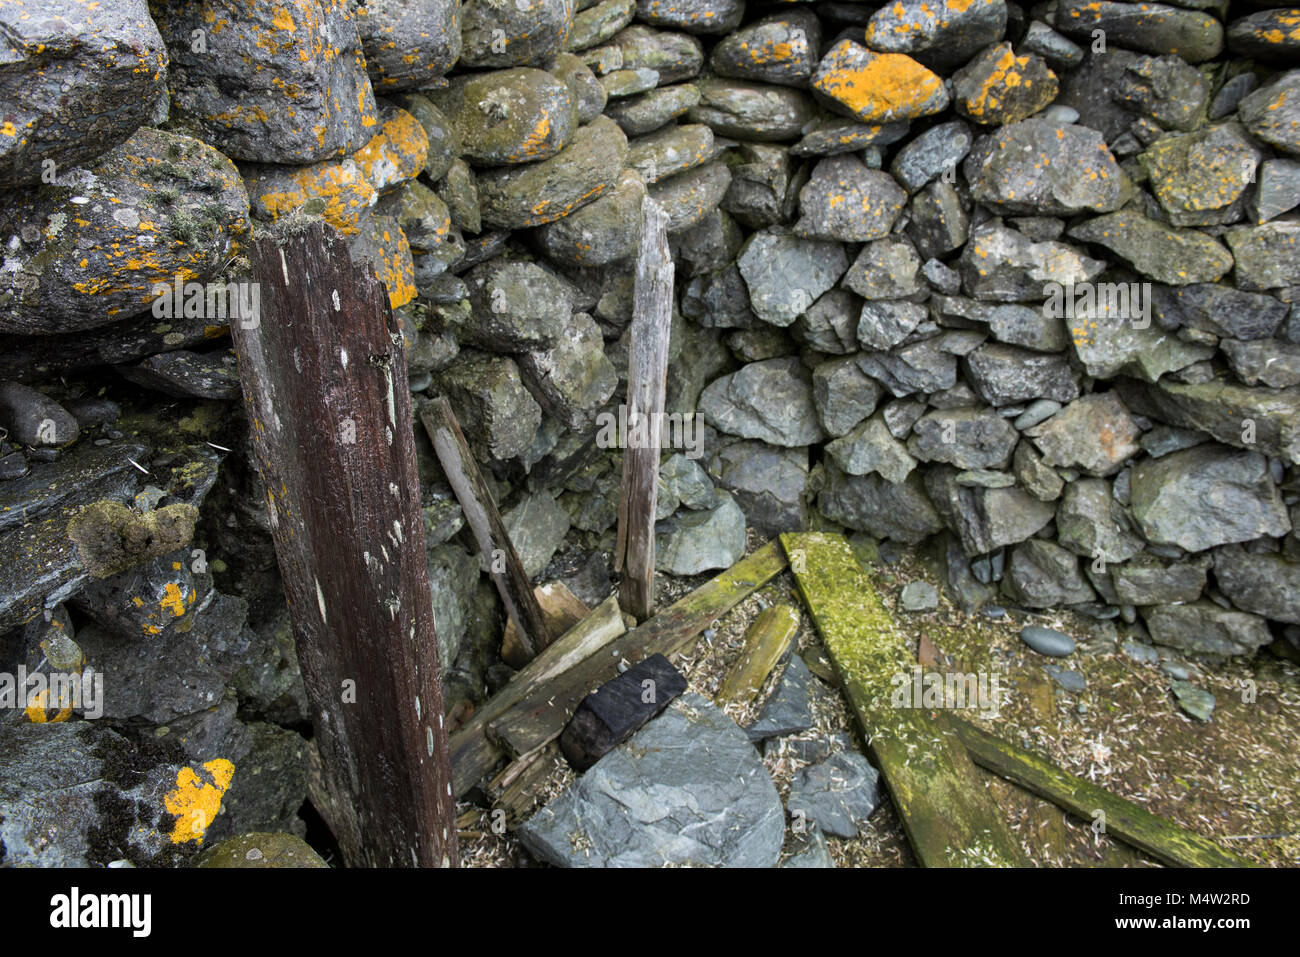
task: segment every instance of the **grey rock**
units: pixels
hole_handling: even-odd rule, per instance
[[[1265,535],[1280,536],[1290,531],[1291,523],[1276,485],[1272,481],[1265,457],[1257,452],[1236,451],[1217,444],[1207,444],[1139,463],[1132,473],[1132,513],[1144,536],[1155,545],[1175,545],[1193,553],[1224,544],[1247,541]]]
[[[943,528],[943,522],[927,494],[918,472],[913,472],[901,483],[892,483],[878,475],[849,476],[837,468],[827,468],[827,485],[820,493],[817,503],[818,510],[827,518],[880,539],[891,539],[908,545],[917,544]]]
[[[855,357],[847,356],[819,364],[812,370],[812,387],[814,404],[823,427],[829,436],[844,436],[874,411],[878,404],[883,392],[880,386],[862,372]]]
[[[648,184],[701,165],[714,156],[714,140],[712,130],[701,124],[685,124],[668,127],[629,142],[628,165],[640,174],[642,180]],[[717,263],[716,269],[727,263]]]
[[[602,758],[580,780],[518,828],[519,837],[532,854],[557,866],[644,867],[677,864],[708,866],[773,867],[779,859],[785,824],[780,799],[752,744],[726,715],[697,694],[687,692],[622,746]]]
[[[937,125],[916,137],[899,150],[890,166],[890,171],[895,179],[909,192],[915,192],[946,171],[955,169],[968,153],[974,140],[969,128],[963,121],[956,120]]]
[[[774,445],[790,447],[805,446],[822,440],[824,436],[815,409],[809,375],[797,358],[789,357],[748,364],[738,372],[721,377],[706,387],[700,398],[699,408],[708,423],[721,431],[746,438],[755,438]]]
[[[994,406],[1004,406],[1031,400],[1047,399],[1060,403],[1069,403],[1079,397],[1079,387],[1076,375],[1062,356],[1029,351],[1000,343],[986,343],[964,357],[963,366],[968,379],[980,398]]]
[[[946,181],[940,180],[930,183],[913,197],[907,208],[908,220],[904,232],[915,245],[921,256],[930,259],[945,256],[964,245],[969,237],[969,219],[957,190]]]
[[[553,262],[578,268],[607,265],[634,255],[639,241],[641,208],[646,194],[644,183],[634,171],[624,171],[613,190],[562,218],[538,228],[537,239],[546,256]]]
[[[1216,703],[1215,696],[1209,692],[1195,687],[1186,680],[1172,680],[1170,686],[1181,709],[1193,717],[1206,723],[1211,720]]]
[[[1007,5],[1001,0],[982,0],[969,4],[945,2],[936,8],[920,0],[901,0],[901,2],[882,7],[873,13],[867,25],[866,41],[872,48],[889,52],[910,54],[935,69],[948,69],[964,62],[980,49],[1000,39],[1007,25]]]
[[[716,77],[706,77],[696,83],[701,100],[689,111],[690,121],[708,125],[717,134],[756,142],[776,142],[797,139],[803,129],[816,115],[815,105],[806,92],[794,88]]]
[[[938,607],[938,592],[934,585],[927,582],[910,582],[903,588],[900,598],[900,604],[904,611],[913,612],[933,610]]]
[[[801,87],[808,82],[816,66],[821,44],[821,28],[818,19],[811,11],[796,10],[789,13],[772,15],[732,32],[716,45],[710,55],[710,65],[717,75]]]
[[[1159,653],[1154,647],[1137,641],[1129,640],[1122,644],[1120,650],[1127,657],[1134,661],[1144,664],[1156,664],[1159,660]]]
[[[1149,118],[1166,127],[1183,130],[1192,129],[1203,119],[1209,94],[1209,86],[1202,73],[1177,54],[1157,57],[1139,57],[1125,63],[1112,92],[1112,99],[1138,114]]]
[[[613,39],[613,43],[622,55],[621,66],[630,69],[645,68],[652,69],[659,73],[661,84],[675,84],[698,75],[705,60],[700,41],[689,34],[656,29],[642,24],[634,24],[619,32]]]
[[[1054,416],[1025,432],[1042,454],[1044,462],[1051,466],[1080,468],[1092,475],[1108,475],[1118,471],[1126,459],[1138,452],[1136,439],[1140,433],[1127,408],[1113,392],[1090,394],[1075,400]]]
[[[225,0],[208,9],[175,0],[149,4],[150,14],[168,47],[167,79],[171,118],[234,159],[268,163],[303,165],[350,153],[364,147],[376,131],[377,108],[352,7],[342,3],[318,4],[310,16],[284,17],[273,7],[247,7]],[[284,55],[280,50],[318,51],[313,56]],[[195,43],[195,30],[205,42]]]
[[[1059,474],[1052,468],[1044,463],[1041,456],[1029,442],[1022,442],[1017,445],[1013,458],[1013,470],[1017,481],[1034,497],[1043,502],[1054,501],[1060,496],[1065,483]]]
[[[960,408],[927,413],[916,422],[907,445],[908,451],[919,460],[945,462],[961,469],[998,469],[1009,465],[1019,436],[1013,425],[990,409]]]
[[[1109,44],[1156,54],[1177,54],[1190,63],[1199,63],[1217,56],[1223,49],[1223,28],[1219,21],[1204,13],[1156,3],[1138,4],[1106,0],[1096,3],[1079,0],[1063,0],[1056,9],[1055,27],[1068,36],[1081,42],[1091,39],[1094,28],[1103,30]]]
[[[1300,345],[1276,340],[1265,339],[1246,341],[1223,339],[1219,345],[1233,371],[1245,384],[1253,386],[1258,385],[1281,389],[1300,384]]]
[[[861,242],[879,239],[887,236],[902,210],[907,197],[891,176],[883,171],[870,169],[854,155],[842,155],[823,159],[815,166],[808,182],[799,192],[800,218],[794,227],[795,234],[808,239]]]
[[[1297,129],[1297,119],[1300,115],[1300,70],[1292,69],[1268,84],[1243,98],[1238,109],[1239,118],[1253,136],[1286,153],[1300,156],[1300,133]]]
[[[719,497],[703,467],[696,461],[680,453],[672,455],[661,464],[659,470],[659,500],[662,508],[665,498],[673,505],[667,512],[675,511],[679,505],[694,510],[715,508],[719,503]]]
[[[1155,286],[1152,292],[1152,304],[1156,319],[1164,328],[1186,327],[1216,336],[1244,340],[1266,339],[1275,336],[1287,314],[1286,304],[1269,295],[1242,291],[1218,284],[1194,284],[1179,287]]]
[[[178,398],[196,398],[227,401],[240,398],[240,387],[235,356],[225,349],[201,353],[179,350],[149,357],[137,365],[128,367],[119,367],[117,371],[125,378],[145,388]]]
[[[1069,39],[1056,31],[1042,21],[1035,19],[1030,22],[1020,46],[1023,51],[1037,54],[1056,66],[1068,67],[1078,65],[1084,58],[1083,50]]]
[[[432,85],[456,63],[462,51],[459,0],[370,0],[358,10],[358,30],[364,50],[366,66],[375,90],[380,92]]]
[[[1138,159],[1148,175],[1149,184],[1172,224],[1179,226],[1213,225],[1236,221],[1240,216],[1245,195],[1255,177],[1255,171],[1262,154],[1249,140],[1238,124],[1227,122],[1208,126],[1190,133],[1166,135],[1152,143]]]
[[[711,212],[718,208],[732,182],[732,174],[724,163],[716,161],[658,181],[648,187],[649,196],[657,202],[668,217],[668,230],[673,234],[696,226]]]
[[[572,28],[564,44],[565,49],[581,51],[597,46],[609,40],[630,23],[635,13],[635,0],[604,0],[593,4],[574,4],[580,11],[575,13]]]
[[[1061,668],[1057,666],[1047,665],[1043,669],[1053,681],[1064,690],[1073,693],[1078,693],[1086,690],[1087,684],[1086,678],[1080,673],[1072,670]]]
[[[1009,41],[985,48],[951,77],[952,94],[956,110],[977,123],[988,126],[1017,122],[1042,111],[1055,99],[1059,89],[1056,75],[1041,56],[1029,51],[1017,56]],[[1046,121],[1067,123],[1079,119],[1078,114],[1073,111],[1068,120],[1058,114],[1043,117]]]
[[[755,235],[746,245],[739,260],[739,267],[747,285],[752,307],[758,316],[773,325],[788,326],[836,283],[849,263],[843,249],[839,244],[803,240],[780,230],[766,230]]]
[[[1140,611],[1154,642],[1177,649],[1193,656],[1202,656],[1219,659],[1236,656],[1251,656],[1260,647],[1273,641],[1265,619],[1245,612],[1227,610],[1209,600],[1180,604],[1147,606]]]
[[[1061,410],[1061,403],[1048,399],[1038,399],[1033,402],[1021,413],[1013,421],[1014,426],[1019,430],[1023,431],[1046,420]]]
[[[819,869],[835,867],[826,839],[820,830],[813,828],[800,838],[792,838],[788,848],[789,854],[780,866],[784,869]]]
[[[72,0],[50,0],[34,10],[16,6],[0,12],[0,23],[7,42],[4,77],[0,81],[0,103],[5,104],[5,118],[11,130],[0,149],[0,183],[7,188],[39,184],[47,171],[83,165],[124,142],[138,127],[148,124],[160,97],[165,97],[168,52],[143,0],[129,0],[88,10]]]
[[[576,105],[577,117],[579,124],[589,123],[602,113],[607,103],[607,95],[591,69],[578,57],[570,53],[561,53],[556,58],[549,71],[565,82]]]
[[[80,433],[79,421],[60,404],[37,390],[17,382],[0,382],[0,426],[6,430],[8,439],[27,446],[66,446],[76,441]]]
[[[876,472],[892,484],[902,482],[916,466],[917,462],[904,443],[893,437],[881,415],[873,415],[843,436],[828,443],[825,448],[826,452],[844,472],[850,475],[864,475]]]
[[[1300,221],[1278,220],[1258,226],[1232,228],[1225,235],[1235,263],[1235,276],[1237,287],[1248,290],[1263,290],[1300,284],[1300,264],[1294,254],[1297,238],[1300,234]],[[1296,98],[1300,106],[1300,92]]]
[[[1225,596],[1238,608],[1277,621],[1300,624],[1300,565],[1278,554],[1255,554],[1233,547],[1217,549],[1213,556],[1216,583]]]
[[[1019,604],[1029,608],[1044,608],[1092,601],[1097,596],[1080,571],[1078,557],[1055,543],[1040,539],[1033,539],[1019,544],[1012,550],[1003,584],[1004,591]]]
[[[1004,302],[1030,301],[1040,302],[1049,295],[1049,284],[1067,288],[1088,283],[1104,270],[1105,262],[1087,257],[1076,247],[1055,241],[1035,242],[1020,232],[1002,225],[995,219],[975,228],[957,264],[967,294],[977,299]]]
[[[848,838],[854,837],[880,802],[879,773],[863,756],[854,752],[845,751],[832,756],[823,762],[803,769],[791,784],[788,806],[792,814],[799,815],[829,835]]]
[[[462,351],[451,365],[434,376],[435,387],[446,395],[476,457],[483,461],[503,461],[525,452],[532,443],[542,419],[542,411],[523,385],[518,368],[513,360],[467,349]]]
[[[745,9],[744,0],[684,0],[667,7],[652,0],[637,0],[637,17],[654,26],[682,30],[694,34],[725,34],[734,30],[739,24]]]
[[[862,122],[876,123],[908,120],[941,112],[949,104],[949,94],[939,77],[911,58],[888,56],[862,46],[847,38],[839,41],[824,54],[812,79],[812,89],[830,108]],[[889,74],[893,69],[888,84],[865,83],[862,78]]]
[[[809,478],[808,450],[804,448],[782,448],[751,440],[738,440],[725,445],[710,457],[708,469],[717,482],[732,492],[737,503],[745,514],[748,525],[761,535],[772,536],[782,532],[797,531],[806,527],[808,518],[805,493]]]
[[[891,237],[873,241],[865,245],[845,275],[843,285],[869,300],[901,299],[922,293],[924,288],[918,277],[921,261],[913,246],[904,239]]]
[[[1125,564],[1112,566],[1109,571],[1117,601],[1136,606],[1196,601],[1206,585],[1206,574],[1211,562],[1210,556],[1205,553],[1186,557],[1176,561],[1163,561],[1151,555],[1140,555]]]
[[[1260,165],[1258,175],[1258,188],[1255,200],[1257,224],[1267,222],[1300,205],[1300,161],[1275,158],[1266,160]]]
[[[567,83],[553,74],[532,67],[521,67],[453,77],[446,89],[429,91],[426,96],[450,122],[462,157],[475,166],[511,165],[538,161],[554,156],[570,143],[577,127],[576,104]]]
[[[729,493],[721,490],[717,492],[720,502],[716,507],[706,510],[685,510],[656,526],[656,570],[673,575],[692,575],[713,569],[727,569],[744,555],[746,516]]]
[[[472,311],[468,321],[455,329],[459,343],[493,351],[515,353],[553,347],[566,334],[571,333],[570,318],[573,308],[573,293],[565,282],[533,263],[508,261],[498,258],[476,266],[465,275]]]
[[[1110,484],[1102,479],[1081,479],[1067,485],[1056,514],[1058,541],[1069,550],[1088,559],[1111,563],[1126,562],[1143,549],[1143,539],[1131,531],[1125,511],[1112,495]]]
[[[923,305],[902,300],[864,301],[859,315],[856,333],[858,342],[867,350],[888,350],[908,339],[927,318],[927,311]]]
[[[1069,230],[1071,237],[1105,246],[1130,264],[1134,270],[1158,282],[1175,285],[1217,281],[1233,267],[1234,258],[1223,245],[1204,233],[1194,230],[1171,227],[1130,210],[1097,217]]]
[[[957,361],[955,355],[943,350],[940,336],[898,347],[885,353],[862,353],[859,357],[859,364],[864,373],[883,384],[894,396],[900,397],[918,393],[933,393],[952,388],[957,380]]]
[[[1002,342],[1044,352],[1058,352],[1065,349],[1071,339],[1061,318],[1048,316],[1043,308],[1015,303],[987,303],[953,295],[944,295],[932,298],[931,304],[942,316],[957,316],[987,324],[994,338]]]
[[[1021,641],[1040,654],[1044,654],[1051,658],[1064,658],[1074,653],[1075,646],[1073,638],[1052,628],[1045,628],[1035,624],[1021,629]]]
[[[653,132],[672,120],[687,113],[700,102],[701,92],[695,84],[684,83],[659,88],[609,106],[605,114],[615,121],[627,135],[638,136]]]
[[[463,46],[460,63],[471,68],[506,67],[538,63],[548,59],[561,50],[572,28],[575,5],[572,0],[533,0],[520,4],[498,5],[486,0],[462,0],[460,32]]]
[[[956,481],[957,470],[949,466],[937,466],[926,470],[925,488],[947,527],[957,535],[967,556],[984,555],[1003,546],[1023,541],[1042,529],[1054,517],[1054,507],[1049,503],[1040,501],[1019,487],[993,488],[959,485]]]
[[[1106,212],[1118,208],[1124,200],[1123,175],[1100,134],[1088,127],[1030,118],[1000,128],[997,132],[976,141],[962,167],[975,199],[1004,212],[1068,216],[1083,211]]]
[[[861,122],[833,116],[823,116],[805,128],[803,137],[790,149],[793,156],[818,156],[837,155],[884,146],[897,141],[906,135],[909,125],[905,120],[877,123]]]
[[[756,719],[745,731],[750,740],[756,742],[779,736],[798,734],[813,727],[813,716],[811,702],[816,679],[798,654],[792,654],[778,684]]]

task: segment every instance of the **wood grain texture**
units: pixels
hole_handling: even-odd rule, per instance
[[[666,376],[673,297],[674,268],[667,241],[667,214],[647,195],[642,204],[642,229],[636,264],[629,349],[627,399],[628,436],[625,441],[616,544],[615,570],[625,572],[619,591],[621,606],[641,622],[652,614],[654,605],[655,524],[662,421],[666,390]]]
[[[768,677],[785,654],[798,630],[800,619],[798,611],[790,606],[782,604],[764,609],[755,619],[746,632],[741,652],[726,676],[715,698],[715,703],[721,706],[731,703],[749,704],[756,698]]]
[[[471,452],[449,402],[444,396],[423,403],[419,416],[434,446],[435,452],[483,554],[488,557],[489,573],[505,606],[509,619],[514,623],[519,649],[525,660],[530,660],[553,640],[550,628],[534,595],[531,584],[488,487]]]
[[[384,289],[371,272],[353,265],[345,243],[332,229],[317,223],[283,240],[257,239],[249,251],[254,280],[260,283],[261,317],[255,329],[231,324],[257,465],[265,485],[271,530],[290,610],[320,758],[320,783],[329,796],[326,809],[346,863],[351,866],[448,866],[458,862],[437,647],[432,612],[404,350]]]

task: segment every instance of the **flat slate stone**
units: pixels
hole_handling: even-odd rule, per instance
[[[845,750],[836,754],[821,763],[803,769],[792,783],[788,804],[792,815],[802,811],[807,822],[816,826],[831,836],[850,838],[858,834],[860,824],[866,821],[880,802],[879,773],[863,755]]]
[[[687,693],[672,703],[667,710],[630,739],[596,763],[582,778],[521,826],[517,834],[526,848],[540,859],[560,867],[656,867],[668,865],[774,867],[779,859],[785,832],[784,812],[777,792],[752,743],[729,717],[697,693]]]
[[[808,667],[798,655],[792,655],[778,686],[755,721],[745,731],[751,741],[757,742],[773,737],[796,734],[810,729],[813,725],[811,702],[815,679]]]

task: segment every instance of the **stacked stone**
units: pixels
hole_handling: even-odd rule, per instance
[[[247,747],[263,718],[269,738],[304,718],[261,503],[238,418],[194,412],[239,397],[226,317],[153,307],[174,283],[239,281],[241,246],[256,225],[320,218],[341,231],[382,280],[404,326],[413,393],[447,395],[493,482],[529,574],[566,577],[583,599],[605,597],[621,455],[605,417],[619,418],[641,203],[649,195],[666,210],[678,278],[666,411],[708,423],[671,432],[660,479],[660,570],[689,575],[732,564],[754,532],[832,526],[909,546],[937,543],[952,595],[964,606],[1070,607],[1191,653],[1221,656],[1300,648],[1300,70],[1300,11],[1261,9],[1224,24],[1227,4],[904,0],[879,8],[836,2],[746,9],[741,0],[149,0],[0,7],[7,54],[0,75],[0,241],[0,556],[0,630],[6,662],[32,656],[68,606],[90,632],[75,639],[147,690],[112,720],[181,728],[188,757]],[[466,709],[498,677],[499,607],[430,448],[418,434],[437,622],[452,709]],[[123,568],[93,569],[66,533],[70,518],[93,502],[95,522],[135,528],[105,502],[150,516],[180,505],[206,547],[238,559],[218,591],[190,559],[192,534]],[[155,403],[157,423],[145,429],[94,390],[123,378]],[[156,615],[180,594],[194,628],[161,627]],[[565,541],[594,557],[578,570],[551,562]],[[166,663],[187,656],[204,664],[193,681]],[[288,792],[261,796],[266,806],[295,807]],[[177,654],[138,653],[173,641]]]

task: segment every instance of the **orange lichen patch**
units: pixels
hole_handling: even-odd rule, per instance
[[[377,277],[385,286],[388,292],[391,307],[396,309],[414,300],[418,294],[414,280],[414,266],[410,244],[405,234],[393,221],[378,217],[379,221],[370,223],[366,255]]]
[[[369,183],[378,191],[417,176],[426,163],[428,151],[428,135],[416,118],[404,110],[392,108],[384,110],[382,128],[367,144],[352,157]]]
[[[221,809],[221,802],[234,776],[235,766],[228,760],[219,757],[201,764],[202,775],[191,766],[182,767],[177,773],[176,787],[164,796],[164,808],[177,819],[170,835],[171,842],[178,844],[201,840]]]
[[[947,105],[948,97],[940,77],[904,54],[875,53],[846,40],[841,42],[827,54],[813,81],[815,90],[845,107],[861,120],[874,121],[913,118],[939,112]]]
[[[969,69],[988,71],[972,93],[962,96],[959,102],[960,109],[979,123],[1010,123],[1023,119],[1037,111],[1044,100],[1048,102],[1055,97],[1057,90],[1056,75],[1043,67],[1047,84],[1040,85],[1041,96],[1031,99],[1026,92],[1022,102],[1007,102],[1008,92],[1024,85],[1027,92],[1033,84],[1030,72],[1034,66],[1030,56],[1015,56],[1011,44],[1005,42],[977,58]],[[955,90],[964,87],[959,78],[955,83]]]
[[[249,195],[254,209],[261,215],[272,220],[297,210],[305,209],[311,214],[317,215],[347,235],[356,235],[362,214],[377,200],[377,192],[359,166],[351,160],[325,162],[298,168],[282,168],[248,182]]]

